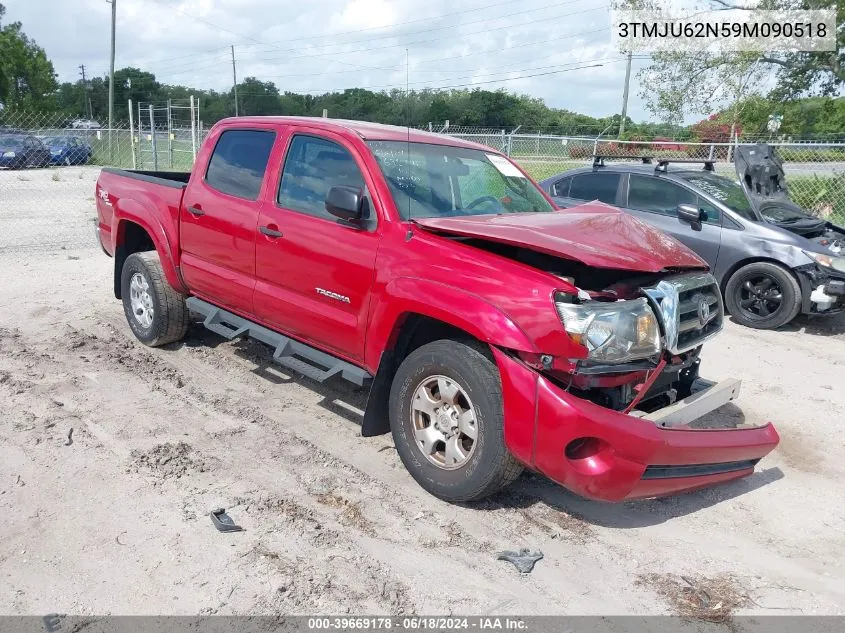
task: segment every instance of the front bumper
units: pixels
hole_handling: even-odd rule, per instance
[[[842,312],[845,308],[845,275],[834,273],[814,265],[798,269],[803,298],[802,305],[802,314],[832,314]]]
[[[579,495],[605,501],[618,501],[667,495],[688,491],[743,477],[753,472],[755,464],[776,447],[780,438],[771,424],[753,428],[696,428],[676,413],[674,421],[645,419],[605,408],[572,395],[517,359],[494,350],[502,379],[505,415],[505,441],[510,451],[522,462]],[[709,403],[718,406],[723,393]]]

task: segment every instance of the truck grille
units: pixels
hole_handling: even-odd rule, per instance
[[[656,287],[645,289],[645,293],[656,307],[663,326],[666,348],[671,352],[676,354],[695,348],[722,329],[724,312],[718,284],[712,274],[700,273],[666,279],[658,283]]]

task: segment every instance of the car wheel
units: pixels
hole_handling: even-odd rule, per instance
[[[498,370],[485,345],[454,340],[439,340],[420,347],[407,356],[399,368],[392,383],[389,405],[391,430],[397,451],[404,465],[419,484],[430,493],[442,499],[453,502],[474,501],[494,493],[512,482],[522,472],[522,466],[507,450],[504,439],[502,393]]]
[[[801,302],[801,290],[797,280],[788,270],[779,265],[768,262],[756,262],[744,266],[736,271],[727,282],[725,289],[725,301],[729,312],[739,324],[758,329],[772,329],[780,327],[791,321],[800,312]]]
[[[184,296],[171,287],[165,278],[158,255],[155,251],[130,254],[124,262],[121,277],[121,293],[125,315],[129,325],[138,340],[148,346],[155,347],[181,340],[187,331],[190,318]]]

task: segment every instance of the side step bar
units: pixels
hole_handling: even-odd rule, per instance
[[[274,347],[273,360],[279,364],[318,382],[323,382],[338,374],[346,380],[360,386],[368,385],[372,377],[367,371],[305,344],[285,336],[195,297],[189,297],[186,301],[188,307],[191,311],[204,317],[204,327],[230,340],[242,336],[247,336]]]

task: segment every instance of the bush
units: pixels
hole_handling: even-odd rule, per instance
[[[790,147],[776,147],[776,152],[783,162],[836,162],[845,161],[845,148],[840,149],[836,148],[825,149],[815,148],[811,146],[804,147],[798,146]]]
[[[787,184],[790,198],[803,209],[813,215],[839,223],[845,222],[845,174],[841,175],[820,177],[816,175],[808,176],[787,176]]]

